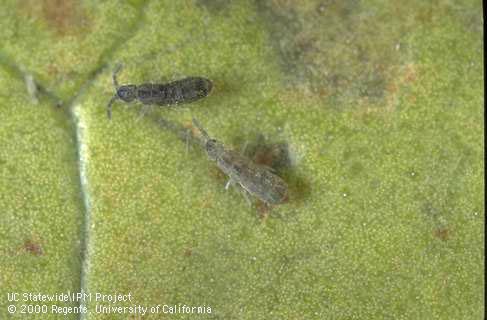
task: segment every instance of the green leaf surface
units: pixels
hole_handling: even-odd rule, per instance
[[[424,2],[292,1],[15,1],[3,0],[0,16],[0,263],[0,318],[141,319],[481,319],[484,312],[484,185],[483,56],[481,3],[476,1],[451,2],[447,1]],[[232,149],[240,150],[257,162],[273,167],[289,186],[289,201],[269,208],[255,199],[250,207],[237,188],[224,189],[227,179],[195,141],[191,118],[195,117],[212,136]],[[106,105],[115,92],[111,74],[118,62],[125,66],[118,76],[119,83],[167,82],[189,76],[204,76],[214,83],[210,96],[194,103],[170,108],[153,107],[141,117],[141,104],[115,102],[111,122],[106,117]],[[85,301],[9,301],[7,293],[57,294],[83,291],[93,296]],[[96,294],[131,294],[131,301],[96,301]],[[46,314],[21,313],[23,305],[48,305]],[[51,306],[87,308],[87,314],[64,308],[65,314],[54,313]],[[202,314],[190,313],[183,305],[212,311]],[[135,313],[134,305],[148,308],[145,315]],[[128,308],[100,311],[100,306]],[[160,305],[159,313],[151,313],[149,308]],[[170,314],[172,305],[182,307]]]

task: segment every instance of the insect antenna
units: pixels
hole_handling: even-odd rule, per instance
[[[123,66],[120,62],[119,64],[117,64],[113,72],[112,76],[113,82],[113,84],[117,89],[119,86],[116,76],[117,78],[117,74],[122,70]]]
[[[116,91],[118,90],[119,86],[117,79],[117,74],[122,70],[123,66],[121,63],[118,63],[115,68],[112,74],[113,85],[115,86]],[[119,98],[116,92],[115,95],[112,97],[107,106],[107,115],[108,119],[111,119],[112,117],[112,104]]]

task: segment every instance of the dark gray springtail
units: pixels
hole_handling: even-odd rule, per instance
[[[222,143],[210,137],[196,119],[193,118],[193,124],[201,133],[203,137],[203,144],[208,155],[211,160],[215,161],[217,165],[230,179],[228,184],[239,184],[244,191],[258,198],[267,204],[279,204],[287,201],[288,191],[288,186],[280,177],[273,173],[271,168],[257,164],[246,157],[232,150],[226,149]]]
[[[206,78],[198,77],[190,77],[164,84],[146,83],[139,85],[119,85],[116,77],[122,68],[122,65],[118,65],[114,71],[112,77],[116,92],[107,105],[107,116],[111,120],[112,108],[112,104],[119,99],[125,102],[130,102],[137,100],[146,105],[160,105],[158,106],[174,105],[182,103],[189,103],[200,99],[207,96],[210,92],[212,88],[212,82]]]

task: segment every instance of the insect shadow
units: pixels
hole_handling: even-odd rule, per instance
[[[112,116],[112,105],[117,100],[121,100],[127,103],[138,101],[144,105],[153,105],[164,106],[175,105],[194,102],[207,96],[211,91],[213,86],[211,81],[202,77],[188,77],[173,82],[161,84],[155,83],[146,83],[138,85],[130,84],[120,86],[117,80],[117,74],[123,69],[120,63],[115,69],[112,75],[113,84],[116,90],[116,92],[107,105],[107,115],[110,120]]]

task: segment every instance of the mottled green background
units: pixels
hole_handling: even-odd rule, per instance
[[[115,315],[94,313],[96,302],[87,303],[91,312],[81,319],[478,319],[484,318],[484,215],[483,26],[481,1],[354,1],[313,0],[225,1],[221,0],[141,1],[110,1],[0,0],[0,319],[63,319],[62,314],[28,315],[19,313],[23,301],[8,302],[7,292],[61,293],[78,291],[132,294],[134,301],[116,304],[210,306],[212,314]],[[256,161],[274,166],[290,186],[290,202],[267,210],[262,204],[249,205],[236,189],[224,190],[226,179],[197,145],[184,143],[183,127],[191,128],[191,118],[196,116],[210,134],[236,150],[246,149]],[[139,117],[140,105],[114,104],[113,121],[107,121],[105,106],[114,92],[110,75],[117,61],[126,66],[119,77],[121,83],[163,82],[196,74],[213,80],[214,90],[208,98],[180,109],[153,109],[146,117]],[[32,76],[38,88],[37,95],[28,94],[25,78]],[[18,308],[13,316],[6,309],[11,303]],[[62,306],[77,306],[77,303],[57,303]]]

